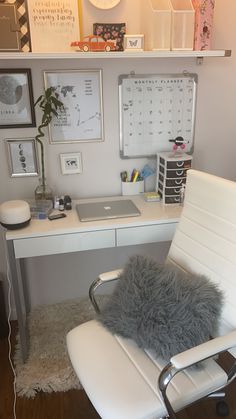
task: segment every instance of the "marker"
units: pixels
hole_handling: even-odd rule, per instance
[[[139,175],[139,171],[135,171],[135,174],[134,174],[132,182],[136,182],[137,179]]]
[[[135,181],[133,180],[136,174],[137,170],[135,169],[133,169],[130,180],[131,182]]]

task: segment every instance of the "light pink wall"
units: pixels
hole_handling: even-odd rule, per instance
[[[121,194],[119,174],[121,170],[144,166],[148,159],[128,160],[121,160],[119,156],[118,89],[117,84],[118,76],[133,71],[137,73],[179,73],[183,71],[196,72],[199,77],[196,115],[195,148],[193,164],[195,168],[222,176],[234,180],[236,179],[236,166],[235,162],[236,150],[236,60],[235,56],[236,44],[236,4],[235,0],[216,0],[214,26],[213,45],[215,49],[233,49],[232,58],[205,58],[202,66],[198,66],[195,59],[144,59],[75,60],[9,61],[1,60],[1,68],[31,68],[35,99],[43,91],[43,71],[53,69],[103,68],[103,84],[105,139],[104,143],[63,144],[46,146],[47,168],[47,178],[56,193],[68,193],[73,197],[99,196]],[[94,266],[90,263],[91,252],[57,258],[44,258],[32,259],[28,267],[31,295],[34,304],[59,300],[86,293],[88,285],[101,270],[117,268],[125,261],[127,254],[122,250],[96,253]],[[37,184],[37,178],[27,178],[11,179],[8,174],[4,138],[22,138],[34,136],[37,130],[29,129],[0,130],[0,202],[11,199],[31,197]],[[120,5],[105,14],[83,0],[84,34],[91,32],[92,22],[107,21],[125,21],[129,33],[139,33],[139,2],[145,0],[121,0]],[[59,153],[82,151],[83,171],[82,175],[62,176],[60,168]],[[4,252],[2,240],[0,240],[0,271],[5,272]],[[141,252],[159,253],[158,248],[142,247]],[[71,277],[71,282],[64,280],[65,270]],[[160,258],[163,259],[168,247],[160,252]],[[130,254],[139,250],[135,248],[129,248]],[[148,187],[154,187],[154,177]],[[151,160],[151,164],[155,166],[155,160]]]

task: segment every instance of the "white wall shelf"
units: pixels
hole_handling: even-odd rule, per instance
[[[0,60],[20,60],[55,59],[113,59],[117,58],[121,59],[128,58],[196,58],[201,60],[205,57],[231,57],[231,50],[209,50],[207,51],[146,51],[112,52],[62,52],[64,53],[56,52],[55,53],[31,52],[26,53],[20,52],[13,52],[15,53],[7,52],[0,52]]]

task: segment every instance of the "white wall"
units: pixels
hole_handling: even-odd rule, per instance
[[[101,143],[86,143],[49,145],[46,140],[47,179],[55,194],[69,194],[74,198],[90,196],[120,195],[120,171],[126,169],[141,168],[149,159],[121,160],[119,155],[118,96],[117,80],[119,75],[133,70],[137,73],[178,73],[183,71],[196,72],[199,78],[196,117],[194,167],[212,173],[234,180],[236,176],[235,162],[236,150],[235,104],[236,90],[235,70],[236,28],[235,22],[236,10],[236,0],[216,0],[214,22],[213,49],[233,49],[232,58],[205,58],[202,66],[197,65],[195,59],[143,59],[45,60],[38,61],[22,60],[1,60],[1,68],[31,68],[35,99],[43,91],[43,70],[68,69],[99,68],[103,69],[103,85],[105,141]],[[131,253],[142,252],[157,256],[162,261],[169,247],[152,245],[115,250],[102,250],[58,257],[35,258],[27,263],[27,268],[32,304],[52,302],[86,293],[89,284],[100,271],[120,267]],[[0,130],[0,202],[12,199],[33,197],[34,190],[38,182],[36,177],[13,179],[9,177],[4,139],[34,137],[36,133],[36,128]],[[83,0],[83,26],[85,35],[92,32],[92,22],[127,22],[127,33],[139,33],[139,10],[140,0],[121,0],[119,6],[105,13],[94,8],[87,0]],[[83,173],[79,175],[63,176],[60,171],[59,153],[81,151],[83,160]],[[0,271],[5,272],[5,264],[3,243],[0,239]],[[154,186],[154,177],[148,185],[149,189]],[[155,161],[151,159],[151,164],[155,166]]]

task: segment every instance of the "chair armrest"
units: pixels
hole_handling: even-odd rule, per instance
[[[162,394],[163,399],[169,415],[169,419],[176,419],[175,413],[172,407],[166,394],[167,387],[174,376],[182,370],[188,367],[213,356],[230,349],[236,346],[236,330],[226,335],[219,337],[213,339],[176,355],[172,357],[169,363],[164,367],[159,376],[158,382],[158,386]],[[227,378],[229,378],[228,383],[235,377],[236,369],[235,364]]]
[[[96,312],[96,313],[100,314],[100,310],[94,295],[97,288],[102,285],[106,283],[111,282],[118,279],[123,271],[122,269],[118,270],[115,270],[100,274],[96,280],[92,283],[89,289],[89,297]]]
[[[170,360],[173,366],[177,369],[183,369],[189,366],[220,353],[232,348],[236,346],[236,330],[226,335],[219,337],[213,339],[181,353],[174,356]]]
[[[119,277],[123,271],[123,269],[118,269],[120,270],[116,270],[103,273],[98,276],[98,279],[100,279],[100,284],[98,285],[102,285],[102,283],[108,282],[119,279]]]

